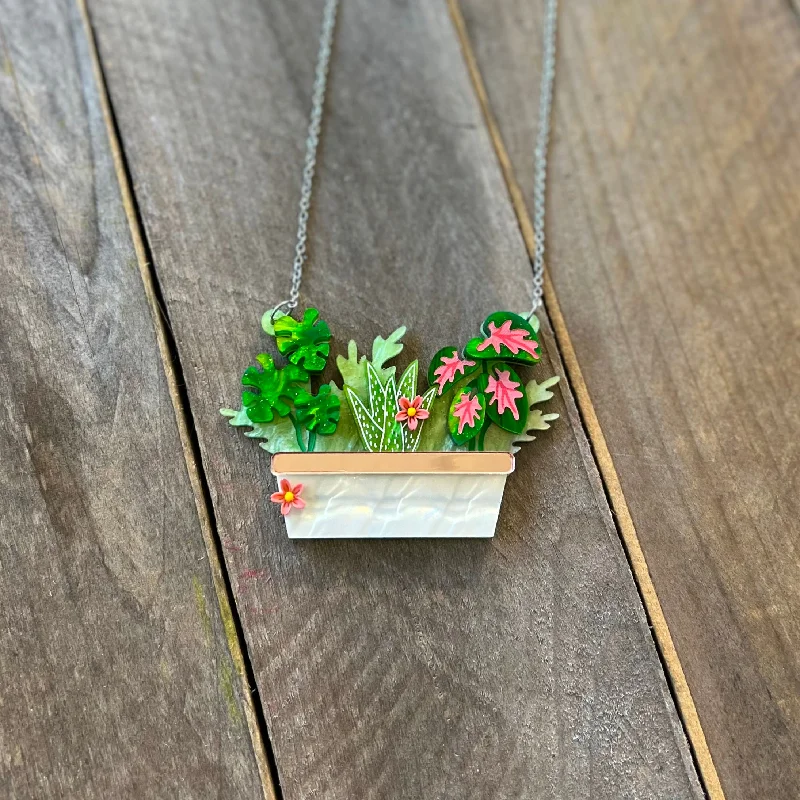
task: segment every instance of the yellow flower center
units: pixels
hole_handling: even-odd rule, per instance
[[[294,500],[295,496],[293,492],[291,491],[287,491],[284,495],[284,501],[288,503],[290,503]]]
[[[413,406],[409,406],[407,410],[407,414],[409,417],[413,417],[417,414],[417,409]]]

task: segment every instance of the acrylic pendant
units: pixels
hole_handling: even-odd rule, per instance
[[[243,376],[242,409],[221,409],[231,425],[248,427],[247,437],[262,439],[261,447],[274,454],[272,472],[279,484],[270,497],[285,519],[289,538],[489,537],[494,534],[507,474],[513,471],[517,443],[533,440],[532,431],[546,430],[558,414],[544,414],[535,406],[549,399],[558,377],[525,383],[517,372],[539,361],[538,320],[498,311],[485,319],[480,334],[460,349],[452,345],[438,350],[427,371],[428,389],[419,387],[419,363],[413,360],[397,380],[395,367],[386,364],[401,353],[404,327],[374,341],[371,356],[359,355],[355,341],[335,360],[342,380],[312,388],[313,379],[324,369],[331,350],[331,331],[316,309],[308,308],[301,319],[265,313],[262,325],[288,363],[279,367],[269,353],[256,356],[259,367],[248,367]]]

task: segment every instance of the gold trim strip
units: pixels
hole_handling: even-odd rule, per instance
[[[351,452],[347,453],[280,453],[273,456],[271,466],[272,474],[315,474],[338,473],[367,474],[508,474],[514,471],[514,457],[510,453],[496,452],[427,452],[387,453]]]

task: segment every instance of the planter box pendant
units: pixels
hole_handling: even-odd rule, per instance
[[[478,335],[460,347],[452,345],[437,350],[424,372],[415,359],[401,373],[390,362],[403,351],[404,326],[373,342],[370,355],[360,355],[354,340],[335,356],[340,379],[322,383],[320,377],[332,353],[330,328],[311,307],[298,319],[272,310],[263,315],[262,326],[285,361],[280,365],[272,354],[260,353],[242,375],[242,408],[220,410],[233,426],[250,428],[247,437],[261,439],[261,447],[273,454],[272,471],[278,483],[270,497],[284,518],[291,539],[350,538],[488,538],[494,535],[507,477],[514,469],[514,456],[519,443],[533,441],[534,432],[548,429],[558,414],[543,413],[537,406],[553,397],[550,389],[559,379],[526,380],[518,373],[539,362],[538,319],[500,310],[486,317]]]
[[[290,539],[381,538],[491,538],[494,534],[507,475],[514,470],[514,457],[508,453],[447,452],[427,453],[280,453],[272,458],[272,471],[281,486],[300,487],[304,505],[285,515],[287,532]]]

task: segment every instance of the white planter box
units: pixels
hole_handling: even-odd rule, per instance
[[[454,453],[280,453],[272,458],[272,471],[278,480],[287,479],[292,485],[303,483],[302,499],[307,503],[303,509],[293,508],[285,518],[289,539],[446,537],[493,537],[507,476],[515,467],[511,453]]]

